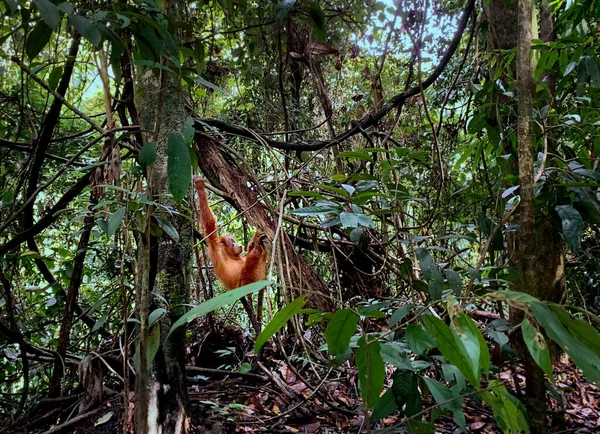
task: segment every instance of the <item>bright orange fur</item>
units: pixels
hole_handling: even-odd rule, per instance
[[[258,230],[248,245],[246,256],[241,256],[242,249],[231,236],[219,236],[217,230],[216,219],[209,205],[205,189],[204,178],[198,176],[194,178],[194,185],[197,193],[200,218],[200,223],[207,241],[209,255],[213,263],[215,275],[224,285],[228,291],[250,283],[265,279],[266,273],[267,254],[261,244],[261,240],[266,236]],[[262,290],[258,298],[258,316],[259,322],[262,308]]]

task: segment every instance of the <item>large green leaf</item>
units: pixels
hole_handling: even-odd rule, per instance
[[[491,406],[494,414],[494,419],[502,431],[507,434],[515,434],[523,432],[530,434],[530,429],[524,414],[510,398],[504,386],[494,381],[490,386],[494,386],[493,392],[485,391],[481,394],[486,403]]]
[[[544,304],[540,302],[534,302],[532,306],[533,313],[537,322],[542,325],[547,335],[559,345],[570,357],[583,372],[587,379],[600,385],[600,358],[590,349],[569,333],[565,327],[555,314]]]
[[[438,348],[442,354],[448,361],[456,366],[474,386],[479,387],[480,381],[479,373],[477,368],[479,365],[479,352],[476,359],[469,354],[463,342],[454,330],[450,329],[443,321],[430,315],[426,315],[422,318],[429,331],[435,338]]]
[[[174,131],[169,134],[168,141],[168,155],[167,170],[170,190],[176,202],[180,203],[187,194],[191,185],[191,173],[192,169],[189,149],[183,137],[179,132]]]
[[[60,17],[59,10],[56,5],[47,0],[32,0],[37,7],[44,22],[53,30],[55,30],[60,22]]]
[[[414,305],[410,303],[407,303],[396,310],[390,319],[389,327],[393,327],[396,325],[401,321],[411,312],[414,307]]]
[[[147,351],[147,361],[148,365],[150,365],[158,352],[160,345],[160,323],[156,323],[151,329],[150,335],[148,336]]]
[[[432,300],[437,300],[441,298],[443,286],[443,278],[440,270],[429,253],[427,249],[421,248],[416,249],[416,253],[424,278],[428,282],[430,296]]]
[[[583,220],[580,213],[573,207],[566,205],[555,206],[555,208],[562,221],[562,230],[566,243],[570,250],[574,251],[579,250],[584,227]]]
[[[242,297],[252,293],[255,293],[272,283],[272,282],[265,280],[249,284],[233,290],[226,292],[206,301],[195,307],[180,317],[172,326],[167,337],[168,338],[173,331],[182,325],[198,317],[206,314],[215,310],[238,300]]]
[[[480,354],[479,359],[479,369],[483,370],[486,377],[489,376],[490,364],[490,357],[488,347],[484,337],[481,331],[470,317],[465,314],[462,314],[455,318],[456,329],[461,335],[461,339],[465,342],[464,336],[470,339],[476,339],[478,342],[478,350]]]
[[[444,269],[443,271],[446,278],[449,286],[452,290],[455,296],[460,297],[462,290],[462,280],[460,276],[457,272],[452,269]]]
[[[551,304],[549,305],[572,335],[599,357],[600,357],[600,335],[597,329],[585,320],[579,319],[573,319],[570,314],[558,305]]]
[[[115,234],[116,231],[120,225],[125,215],[126,210],[124,206],[113,213],[109,220],[106,230],[107,235],[111,236]]]
[[[375,226],[373,220],[368,216],[363,214],[355,213],[343,212],[339,214],[340,220],[343,228],[361,226],[373,228]]]
[[[418,355],[422,355],[428,350],[435,347],[436,343],[432,337],[421,325],[417,324],[409,324],[406,330],[406,337],[409,344],[413,352]]]
[[[95,47],[99,46],[102,40],[102,37],[95,23],[91,21],[87,18],[83,16],[79,15],[69,15],[69,19],[74,28]]]
[[[48,43],[52,34],[52,29],[43,21],[39,21],[28,35],[27,40],[26,49],[26,53],[29,59],[31,60],[37,56]]]
[[[257,338],[255,343],[254,350],[257,353],[264,344],[288,322],[293,316],[302,311],[308,295],[302,295],[285,306],[275,314],[272,320],[267,325]]]
[[[358,344],[360,345],[356,351],[356,364],[358,368],[359,383],[361,394],[367,408],[372,408],[376,405],[380,398],[380,394],[384,384],[385,378],[385,365],[380,354],[380,344],[371,334],[360,338]],[[367,340],[373,340],[368,343]]]
[[[463,401],[459,394],[436,380],[424,376],[424,380],[428,387],[437,404],[444,410],[452,411],[454,417],[454,421],[466,432],[466,420],[461,406]]]
[[[156,155],[157,142],[147,142],[140,150],[138,156],[138,160],[141,167],[146,167],[151,165],[154,162]]]
[[[359,318],[359,316],[354,312],[348,309],[343,309],[336,312],[326,328],[325,335],[329,351],[333,355],[339,355],[344,353],[348,348],[351,337],[355,334]]]
[[[399,347],[398,342],[393,342],[389,343],[381,343],[381,355],[384,362],[402,370],[412,371],[413,370],[410,359],[406,353]]]
[[[523,339],[531,355],[537,364],[541,367],[544,372],[551,380],[554,384],[554,379],[549,349],[546,343],[544,336],[535,329],[531,324],[528,319],[524,319],[521,324]]]

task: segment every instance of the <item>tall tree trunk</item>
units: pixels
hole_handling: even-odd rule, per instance
[[[166,339],[171,326],[183,312],[183,304],[188,302],[191,281],[192,237],[192,223],[181,215],[173,214],[165,215],[178,233],[180,241],[176,242],[165,233],[160,236],[155,236],[148,232],[153,219],[150,213],[159,213],[158,209],[148,209],[144,236],[140,237],[137,290],[141,325],[140,348],[140,369],[136,378],[136,433],[179,433],[187,431],[187,394],[185,372],[185,327],[180,327]],[[184,108],[184,92],[179,78],[164,71],[158,73],[150,69],[140,68],[137,77],[136,100],[142,130],[153,132],[146,134],[145,141],[157,141],[156,159],[148,172],[148,189],[152,200],[172,208],[178,207],[168,195],[167,157],[168,135],[174,131],[183,131],[186,114]],[[173,0],[166,0],[163,4],[163,12],[168,14],[171,22],[184,22],[186,15],[186,4]],[[146,360],[149,339],[158,324],[160,328],[160,346],[153,360]],[[149,330],[147,314],[158,308],[165,308],[168,314]]]
[[[518,159],[520,186],[520,227],[517,235],[519,267],[521,275],[521,290],[538,298],[543,298],[539,262],[542,258],[537,256],[536,229],[535,188],[532,129],[531,128],[533,101],[533,71],[530,57],[531,53],[533,7],[532,0],[519,0],[518,5],[517,79],[518,108],[517,135]],[[531,432],[535,434],[546,433],[544,373],[527,351],[523,351],[527,376],[527,400],[530,419]]]

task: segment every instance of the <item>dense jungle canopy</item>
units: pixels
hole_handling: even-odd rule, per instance
[[[384,0],[278,0],[122,1],[0,0],[0,433],[410,432],[594,433],[600,425],[600,159],[600,0]],[[260,266],[251,257],[264,250]]]

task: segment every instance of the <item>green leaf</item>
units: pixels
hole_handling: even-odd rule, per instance
[[[56,90],[57,87],[63,71],[63,67],[62,66],[58,66],[58,67],[53,68],[49,76],[48,82],[48,86],[53,90]]]
[[[275,8],[275,12],[276,16],[279,21],[283,21],[286,19],[293,7],[296,2],[296,0],[283,0],[278,3]]]
[[[420,325],[416,324],[409,324],[406,330],[406,337],[409,344],[413,352],[418,355],[422,355],[428,350],[435,347],[436,343],[429,333]]]
[[[226,292],[206,301],[195,307],[180,317],[172,326],[167,337],[168,338],[172,332],[182,325],[196,318],[236,301],[249,294],[258,292],[259,291],[272,283],[272,282],[265,280],[255,282],[230,291]]]
[[[141,167],[147,167],[151,165],[155,160],[156,156],[157,142],[147,142],[140,150],[138,156],[138,160]]]
[[[384,362],[402,370],[411,371],[413,370],[410,359],[406,353],[402,349],[397,346],[395,342],[390,343],[385,343],[381,344],[381,355]]]
[[[338,214],[343,228],[352,227],[356,227],[361,226],[373,228],[375,226],[373,220],[368,216],[363,214],[344,212]]]
[[[488,348],[487,343],[481,331],[470,317],[463,313],[456,318],[455,321],[458,333],[463,333],[470,336],[471,340],[473,338],[477,339],[478,343],[480,356],[479,357],[479,368],[483,370],[486,377],[489,376],[490,364],[491,364],[489,351]]]
[[[395,313],[391,316],[389,326],[393,327],[399,323],[411,312],[414,307],[414,305],[410,303],[407,303],[399,308]]]
[[[331,206],[326,207],[324,206],[311,206],[307,207],[301,208],[290,212],[290,213],[302,217],[306,217],[317,216],[326,214],[331,213],[338,213],[339,211],[337,207]]]
[[[474,386],[479,387],[480,381],[479,373],[473,365],[471,359],[462,341],[455,331],[451,329],[441,320],[430,315],[423,316],[423,321],[431,334],[434,336],[438,348],[442,354],[448,361],[456,366]]]
[[[521,324],[521,328],[523,336],[523,339],[532,357],[538,365],[551,380],[554,384],[554,379],[549,349],[546,343],[544,336],[535,329],[531,324],[528,319],[524,319]]]
[[[406,425],[408,429],[408,434],[434,434],[435,432],[434,423],[421,420],[409,420]]]
[[[166,313],[166,309],[162,308],[158,308],[149,314],[148,325],[150,327],[157,321],[163,317]]]
[[[185,122],[185,124],[183,133],[184,139],[187,144],[190,144],[194,138],[195,132],[194,124],[195,124],[194,120],[192,117],[188,117]]]
[[[273,318],[259,335],[256,340],[254,350],[257,353],[264,344],[276,333],[296,314],[302,310],[306,301],[307,295],[302,295],[285,306],[275,314]]]
[[[457,272],[452,269],[444,269],[443,272],[446,277],[448,284],[452,290],[455,296],[460,297],[462,290],[462,280],[460,276]]]
[[[529,425],[523,412],[513,401],[511,396],[503,385],[496,381],[490,382],[490,387],[493,387],[493,392],[484,391],[480,394],[487,404],[491,406],[494,414],[494,418],[498,425],[504,433],[519,433],[524,432],[528,434],[530,433]]]
[[[581,240],[583,233],[584,226],[582,217],[578,211],[572,207],[567,205],[560,205],[555,207],[556,210],[562,221],[562,231],[567,245],[571,251],[577,251],[580,247]]]
[[[180,133],[174,131],[169,134],[168,141],[168,152],[167,170],[169,183],[169,187],[174,199],[177,203],[181,203],[184,197],[187,195],[191,185],[191,170],[192,172],[190,153],[183,137]]]
[[[342,309],[335,313],[328,325],[325,332],[325,336],[329,351],[333,355],[338,355],[344,353],[347,349],[349,345],[351,337],[355,334],[357,327],[359,316],[354,312],[348,309]]]
[[[572,335],[588,348],[600,357],[600,335],[597,329],[585,320],[571,318],[571,315],[560,306],[552,304],[550,304],[551,309],[553,310]]]
[[[68,14],[72,14],[74,10],[74,6],[71,4],[67,2],[63,2],[57,5],[57,6],[59,10],[60,11],[68,15]]]
[[[309,7],[309,11],[310,19],[312,26],[312,33],[314,41],[322,41],[326,39],[326,20],[325,15],[318,2],[312,2]]]
[[[106,231],[107,235],[111,236],[115,233],[122,221],[125,215],[126,210],[125,207],[122,207],[117,210],[111,217],[108,223],[108,225]]]
[[[55,30],[60,22],[60,16],[59,11],[56,5],[47,0],[32,0],[37,7],[44,22],[53,30]]]
[[[399,406],[397,402],[392,389],[390,388],[382,395],[378,403],[376,404],[370,417],[371,421],[377,421],[392,414]]]
[[[156,323],[152,328],[150,335],[148,336],[147,353],[147,362],[149,366],[154,359],[158,351],[160,344],[160,323]]]
[[[600,385],[600,358],[591,350],[570,334],[555,314],[544,304],[540,302],[536,302],[532,304],[532,310],[536,320],[544,329],[547,335],[559,345],[582,371],[589,381],[593,381]]]
[[[99,46],[102,40],[102,37],[95,23],[94,23],[85,17],[80,15],[69,15],[69,19],[74,28],[95,47]]]
[[[52,29],[43,21],[39,21],[34,27],[32,31],[28,34],[26,48],[26,53],[29,59],[32,60],[39,54],[49,41],[52,34]]]
[[[18,10],[18,3],[14,0],[5,0],[9,10],[7,11],[7,15],[10,16],[14,15]]]
[[[376,405],[380,398],[380,394],[384,384],[385,378],[385,365],[380,354],[380,344],[371,334],[360,338],[358,343],[359,345],[355,355],[358,372],[360,391],[367,408],[372,408]],[[367,339],[373,339],[371,343],[367,343]]]
[[[461,406],[463,400],[458,393],[455,392],[438,381],[424,376],[424,380],[436,402],[444,410],[452,411],[454,415],[454,421],[466,432],[466,421]]]
[[[443,286],[443,279],[441,271],[434,262],[427,249],[421,248],[416,249],[416,253],[422,272],[424,279],[428,282],[430,296],[433,301],[438,300],[441,298]]]
[[[159,225],[170,238],[177,242],[180,240],[179,235],[176,229],[168,219],[163,215],[161,215],[157,217],[157,221]]]

